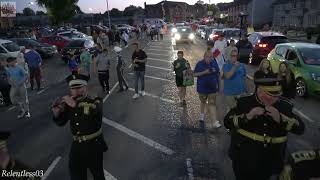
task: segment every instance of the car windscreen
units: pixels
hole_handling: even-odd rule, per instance
[[[13,52],[20,51],[20,48],[16,43],[10,42],[6,43],[4,43],[2,44],[4,48],[6,48],[9,52]]]
[[[260,43],[270,44],[274,45],[282,43],[287,43],[289,42],[287,38],[283,36],[267,36],[269,37],[265,37],[261,39]]]
[[[318,48],[300,48],[299,50],[305,64],[312,65],[320,65],[320,47]]]
[[[227,37],[239,37],[240,35],[240,30],[228,30],[224,32],[224,35]]]
[[[180,33],[191,33],[191,29],[189,28],[179,28],[176,30]]]
[[[80,40],[74,40],[76,41],[72,41],[65,47],[83,47],[84,41]]]

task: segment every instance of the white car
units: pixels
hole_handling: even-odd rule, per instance
[[[6,40],[0,39],[0,56],[4,58],[13,57],[17,58],[20,52],[20,47],[15,43],[9,40]]]
[[[76,31],[63,31],[65,32],[61,32],[57,33],[57,35],[69,38],[73,40],[84,39],[88,39],[92,40],[92,36],[89,36],[83,33]]]

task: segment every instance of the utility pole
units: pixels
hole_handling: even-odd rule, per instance
[[[110,15],[109,9],[108,0],[106,0],[107,6],[108,19],[109,27],[110,31],[111,30],[111,26]]]

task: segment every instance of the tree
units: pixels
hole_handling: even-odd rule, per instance
[[[75,8],[76,14],[84,14],[84,13],[78,5],[77,4]]]
[[[23,9],[23,15],[26,16],[34,16],[35,14],[35,13],[31,8],[27,7]]]
[[[77,4],[78,0],[37,0],[38,5],[47,9],[48,14],[50,17],[53,24],[57,25],[66,21],[70,19],[75,16],[78,12],[77,11]]]
[[[132,5],[129,6],[124,9],[124,13],[123,11],[124,16],[133,16],[139,14],[143,14],[144,12],[144,11],[141,7],[137,7]]]
[[[212,11],[212,16],[215,16],[216,14],[219,10],[219,8],[214,4],[210,4],[206,7],[208,7],[208,11]]]
[[[118,17],[123,15],[123,12],[116,8],[112,8],[114,9],[111,9],[110,14],[110,16],[114,17]],[[107,11],[106,10],[105,14],[109,13]]]
[[[46,15],[46,13],[42,11],[36,11],[36,14],[37,16]]]

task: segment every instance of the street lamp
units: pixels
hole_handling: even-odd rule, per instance
[[[92,20],[91,24],[93,25],[93,9],[91,8],[89,8],[89,10],[91,13],[91,20]]]
[[[106,0],[107,6],[108,18],[109,28],[111,31],[111,25],[110,18],[110,14],[109,9],[108,0]]]

